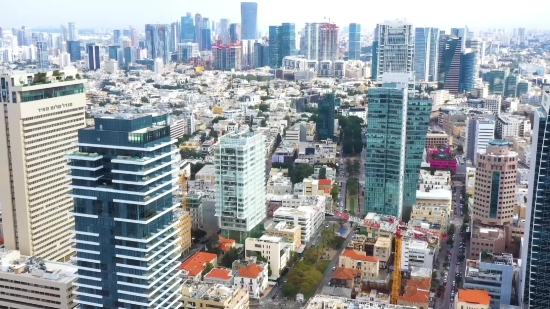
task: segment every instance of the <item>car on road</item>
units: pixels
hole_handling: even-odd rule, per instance
[[[335,265],[333,268],[332,266],[332,270],[335,271],[336,269]]]

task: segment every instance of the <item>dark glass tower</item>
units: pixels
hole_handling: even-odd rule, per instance
[[[118,55],[120,48],[120,46],[116,45],[112,46],[110,46],[108,47],[108,51],[109,59],[116,60],[118,60]]]
[[[171,42],[170,37],[170,26],[165,24],[147,24],[145,27],[145,46],[147,50],[147,58],[152,59],[161,58],[164,62],[165,65],[171,62],[170,53],[170,46]]]
[[[519,80],[517,75],[513,74],[506,76],[505,85],[504,98],[512,97],[516,97]]]
[[[279,48],[280,30],[280,26],[270,26],[269,29],[269,66],[273,68],[276,68],[280,66],[279,59],[279,52],[280,52]]]
[[[124,62],[127,67],[130,63],[137,61],[138,48],[136,47],[126,47],[124,50]]]
[[[258,35],[257,20],[257,14],[258,4],[254,2],[241,2],[241,26],[242,24],[241,35],[243,40],[252,40],[256,39]]]
[[[378,41],[373,41],[372,50],[372,61],[371,74],[371,78],[372,80],[376,80],[378,75],[378,45],[379,45]]]
[[[334,130],[335,108],[335,93],[329,93],[324,95],[324,96],[318,104],[318,119],[316,123],[316,131],[317,139],[320,140],[334,139]]]
[[[202,46],[201,45],[201,50],[205,51],[209,51],[212,50],[212,41],[211,30],[206,28],[203,28],[201,32],[202,32],[201,42]]]
[[[284,57],[288,56],[292,56],[297,54],[296,46],[295,33],[295,24],[291,23],[284,23],[280,26],[269,26],[269,50],[270,66],[274,68],[281,67],[282,63]]]
[[[461,38],[454,36],[441,37],[439,44],[440,57],[438,67],[439,65],[438,74],[439,72],[438,84],[438,88],[448,90],[450,93],[455,94],[459,93],[460,79],[460,74],[462,55],[462,45]]]
[[[181,43],[193,42],[195,33],[194,20],[190,13],[186,13],[188,15],[181,17]]]
[[[68,41],[66,42],[67,48],[67,52],[69,53],[71,62],[73,62],[78,61],[82,59],[81,54],[81,42],[79,41]]]
[[[550,293],[550,282],[547,277],[550,272],[550,141],[548,137],[550,133],[549,113],[550,101],[550,91],[546,89],[543,93],[541,106],[534,113],[533,135],[531,151],[532,158],[530,171],[528,203],[524,234],[521,253],[523,279],[520,283],[520,297],[523,301],[525,308],[534,308],[539,309],[548,308],[548,297]]]
[[[508,72],[503,70],[494,70],[487,73],[486,78],[489,83],[489,89],[488,89],[490,94],[495,94],[504,95],[505,86],[505,82],[508,74]]]
[[[348,58],[351,60],[358,60],[360,59],[361,49],[360,43],[361,39],[361,25],[356,23],[350,23],[349,26],[349,45]]]
[[[477,52],[470,50],[463,54],[462,54],[460,75],[460,79],[459,92],[462,93],[471,93],[473,89],[475,76],[475,66],[476,62]]]
[[[75,235],[74,246],[78,280],[79,302],[82,309],[103,308],[165,308],[174,309],[180,307],[179,285],[182,279],[178,275],[179,241],[176,217],[173,212],[180,207],[179,199],[173,199],[172,192],[176,190],[172,167],[178,151],[170,137],[170,129],[167,123],[167,115],[154,116],[148,115],[122,115],[113,117],[95,118],[95,126],[78,130],[78,151],[69,155],[69,161],[72,195],[74,199]]]
[[[88,44],[86,48],[88,57],[88,69],[92,71],[94,71],[100,69],[101,65],[99,46],[100,45]]]
[[[233,23],[229,25],[229,33],[230,41],[232,42],[236,42],[241,40],[241,25],[237,23]]]

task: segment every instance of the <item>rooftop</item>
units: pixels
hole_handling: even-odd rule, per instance
[[[459,290],[458,291],[458,302],[476,304],[485,305],[489,305],[491,298],[488,291],[484,290],[475,290],[465,289],[461,289]]]
[[[206,279],[214,279],[229,280],[233,277],[231,269],[214,268],[208,273],[203,277]]]
[[[355,279],[357,275],[361,275],[361,270],[357,269],[344,268],[338,267],[332,274],[332,279],[349,280]]]
[[[0,272],[5,273],[11,273],[15,275],[38,278],[64,283],[69,283],[75,280],[77,269],[68,263],[62,263],[45,261],[41,258],[32,256],[31,257],[21,255],[19,251],[16,250],[0,249]]]
[[[213,260],[217,259],[217,255],[212,253],[202,252],[197,252],[188,259],[181,264],[178,269],[187,271],[190,276],[196,276],[204,270],[206,264]]]
[[[424,278],[422,279],[409,279],[406,284],[405,293],[399,297],[399,300],[406,301],[414,303],[425,303],[429,302],[429,297],[431,282],[431,278]]]
[[[264,268],[255,263],[253,263],[238,270],[238,275],[239,277],[252,278],[258,278],[259,274],[264,271]]]
[[[368,299],[362,300],[352,299],[318,294],[311,298],[304,308],[305,309],[335,309],[339,308],[368,309],[417,309],[417,307],[405,306],[388,304],[387,302],[381,302],[366,300]]]
[[[372,262],[378,262],[379,260],[377,257],[364,255],[362,254],[358,251],[351,249],[345,249],[343,253],[342,252],[342,256],[350,258],[354,260],[358,260]]]

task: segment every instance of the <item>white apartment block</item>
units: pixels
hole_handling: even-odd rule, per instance
[[[74,301],[78,294],[76,290],[77,286],[75,283],[77,269],[68,263],[61,263],[45,261],[37,257],[30,257],[21,255],[19,251],[14,250],[0,249],[0,308],[19,309],[42,308],[70,309],[74,308],[79,304]]]
[[[466,123],[466,132],[465,143],[464,147],[466,154],[467,158],[471,160],[475,163],[477,159],[477,153],[481,151],[485,151],[489,142],[494,139],[496,125],[494,120],[488,119],[468,119]]]
[[[220,137],[215,149],[216,187],[216,216],[220,217],[222,232],[226,238],[234,239],[239,242],[247,238],[249,232],[262,223],[266,216],[266,189],[265,174],[266,140],[265,135],[257,132],[248,131],[243,133],[230,133]]]
[[[261,263],[251,263],[238,269],[235,274],[234,283],[235,287],[248,290],[250,298],[259,299],[262,292],[267,289],[268,285],[268,264],[260,262]]]
[[[377,61],[378,65],[377,70],[377,80],[382,82],[384,73],[405,73],[409,74],[413,72],[414,35],[412,24],[404,20],[392,20],[377,25],[375,33],[375,39],[378,43]]]
[[[528,136],[531,129],[531,123],[529,119],[525,117],[514,115],[508,115],[502,114],[497,116],[496,123],[496,127],[495,134],[497,138],[503,139],[507,137],[526,137],[526,131]]]
[[[290,252],[295,250],[294,246],[293,244],[284,242],[283,238],[274,236],[268,236],[264,235],[259,238],[247,238],[245,241],[246,256],[250,256],[257,252],[263,257],[267,259],[272,271],[272,275],[270,278],[277,279],[287,263],[290,257]]]
[[[436,189],[442,189],[451,190],[451,173],[448,171],[435,171],[433,176],[428,170],[420,170],[420,175],[418,191],[427,191],[427,189],[431,190]]]
[[[432,110],[437,110],[448,101],[450,101],[454,99],[454,95],[450,94],[448,90],[435,90],[437,91],[433,91],[430,93],[430,97],[433,101],[432,108]]]
[[[483,99],[485,100],[484,101],[485,109],[489,110],[490,111],[495,115],[499,115],[501,110],[502,98],[500,95],[490,95]]]
[[[437,250],[431,244],[426,241],[414,239],[403,239],[402,244],[402,250],[401,257],[402,269],[409,269],[409,267],[413,266],[426,268],[433,269],[434,258],[437,254]]]
[[[300,226],[301,230],[301,238],[302,244],[306,244],[310,242],[317,231],[318,231],[322,228],[325,217],[325,211],[323,206],[323,208],[311,206],[301,206],[296,208],[281,207],[274,211],[273,218],[274,222],[284,222],[291,223],[296,226]]]
[[[85,115],[86,99],[84,91],[84,81],[76,79],[76,69],[61,71],[62,79],[71,76],[73,80],[59,81],[50,70],[38,84],[33,73],[26,73],[10,75],[0,75],[0,101],[4,106],[0,115],[0,148],[5,150],[0,152],[0,200],[2,206],[4,241],[7,249],[18,250],[25,255],[36,255],[52,261],[67,261],[71,253],[70,230],[74,228],[74,218],[67,214],[74,209],[74,204],[68,186],[70,179],[66,178],[67,174],[65,154],[76,150],[77,130],[85,127]]]
[[[179,43],[177,53],[178,51],[178,60],[182,61],[186,61],[192,58],[200,57],[198,56],[200,55],[199,48],[199,44],[197,43],[193,43],[187,42],[189,43]]]

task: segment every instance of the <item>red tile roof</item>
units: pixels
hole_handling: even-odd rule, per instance
[[[238,275],[239,277],[252,278],[257,278],[262,271],[264,271],[264,268],[255,263],[250,265],[249,265],[238,270]]]
[[[488,292],[489,291],[483,290],[460,289],[459,291],[458,289],[458,302],[469,303],[476,304],[489,305],[490,301],[491,301],[491,297]]]
[[[357,269],[343,268],[338,267],[332,274],[332,279],[349,280],[353,279],[355,278],[357,274],[362,274],[361,270]]]
[[[342,252],[342,256],[350,258],[354,260],[358,260],[372,262],[377,262],[380,260],[376,257],[372,256],[366,256],[366,254],[365,253],[361,254],[361,252],[351,249],[345,249],[343,253]]]
[[[177,269],[188,271],[190,276],[195,276],[199,274],[204,270],[206,263],[210,263],[217,258],[216,254],[204,252],[197,252],[192,256],[181,264]]]
[[[319,179],[318,182],[319,185],[331,185],[331,180],[327,179]]]
[[[408,280],[406,285],[405,292],[402,296],[399,296],[398,300],[414,303],[425,303],[429,302],[429,294],[431,282],[431,278],[425,278],[421,279],[412,279]]]
[[[232,277],[232,271],[228,269],[213,268],[209,273],[204,276],[206,278],[211,278],[209,279],[215,278],[225,280],[230,280]]]
[[[220,236],[219,238],[218,245],[217,245],[222,251],[226,252],[230,250],[230,248],[234,247],[236,242],[235,240],[226,238]]]

